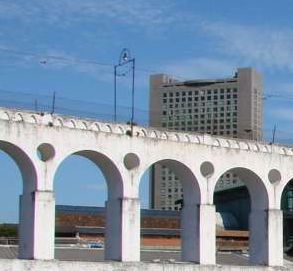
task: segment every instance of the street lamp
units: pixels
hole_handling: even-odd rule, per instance
[[[114,66],[114,122],[118,121],[117,120],[117,76],[124,76],[130,71],[123,71],[119,72],[119,68],[120,68],[126,65],[131,64],[132,76],[132,80],[131,103],[131,119],[130,123],[131,127],[131,136],[132,134],[133,127],[134,121],[134,89],[135,69],[135,58],[131,58],[130,51],[126,48],[124,48],[121,52],[118,64]]]

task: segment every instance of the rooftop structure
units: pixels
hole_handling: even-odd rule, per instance
[[[221,79],[196,80],[180,81],[164,74],[155,74],[150,77],[150,126],[155,127],[161,127],[168,130],[181,131],[198,132],[229,137],[256,140],[261,140],[262,136],[262,83],[261,76],[258,72],[251,68],[239,68],[233,77]],[[175,203],[183,197],[183,193],[182,186],[177,176],[167,168],[158,164],[153,167],[153,171],[150,178],[151,182],[150,204],[152,208],[161,209],[177,209],[181,207]],[[243,185],[238,176],[232,173],[226,173],[217,185],[216,191],[238,187]]]

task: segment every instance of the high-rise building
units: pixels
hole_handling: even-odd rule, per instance
[[[262,137],[262,82],[261,75],[255,70],[251,68],[239,68],[234,76],[230,78],[219,79],[197,80],[179,81],[165,74],[159,74],[151,75],[150,80],[150,93],[149,114],[150,126],[155,127],[162,127],[168,130],[176,130],[181,131],[206,133],[214,135],[255,140],[260,140]],[[183,196],[182,187],[177,177],[166,167],[157,164],[152,167],[151,182],[150,207],[160,209],[176,209],[179,207],[174,203]],[[239,186],[243,184],[235,174],[229,172],[223,176],[217,185],[216,190],[221,190]]]

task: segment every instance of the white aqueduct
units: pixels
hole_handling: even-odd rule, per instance
[[[250,261],[255,264],[274,266],[281,266],[283,262],[282,212],[280,208],[282,191],[286,185],[293,177],[293,149],[286,147],[251,141],[227,139],[206,135],[166,132],[134,126],[132,137],[127,132],[129,125],[97,122],[90,120],[41,113],[0,108],[0,149],[12,157],[21,171],[23,182],[23,192],[20,198],[20,235],[19,258],[47,260],[54,259],[55,204],[53,186],[54,175],[59,166],[68,156],[75,154],[88,158],[100,168],[106,179],[108,188],[105,254],[107,260],[140,261],[140,217],[139,184],[142,176],[152,164],[159,162],[166,165],[173,170],[182,181],[185,203],[181,219],[182,237],[182,260],[196,262],[203,264],[215,264],[215,207],[213,203],[214,188],[221,175],[228,171],[235,171],[247,185],[251,197],[250,230]]]

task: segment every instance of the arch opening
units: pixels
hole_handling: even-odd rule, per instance
[[[3,151],[0,151],[0,177],[1,193],[0,195],[2,203],[0,207],[0,239],[6,239],[6,243],[9,244],[10,242],[9,238],[17,240],[18,236],[17,230],[19,221],[19,198],[21,194],[22,190],[22,178],[21,173],[18,166],[12,158],[8,154]]]
[[[61,239],[66,238],[77,248],[84,247],[88,250],[85,257],[92,257],[89,255],[94,254],[96,259],[104,260],[107,257],[108,245],[111,235],[115,235],[118,228],[111,228],[111,220],[113,216],[107,207],[112,201],[119,200],[123,193],[122,178],[118,170],[113,161],[104,154],[89,150],[83,150],[71,154],[64,159],[60,164],[55,173],[54,182],[54,189],[56,196],[56,215],[55,236],[56,240],[55,253],[55,257],[61,260],[68,260],[68,258],[59,253],[58,243]],[[86,259],[81,257],[77,249],[77,254],[73,253],[70,259],[74,260],[78,259],[82,261]],[[119,247],[119,239],[114,246]],[[92,251],[93,248],[99,248],[98,250]],[[68,231],[64,231],[67,227]]]
[[[141,217],[141,251],[150,246],[153,247],[159,246],[164,247],[172,246],[176,248],[175,252],[172,256],[175,261],[193,261],[198,256],[195,248],[189,246],[190,255],[186,252],[188,245],[188,241],[192,240],[195,247],[198,239],[196,229],[198,204],[200,204],[201,199],[200,190],[197,179],[189,167],[179,161],[170,159],[163,159],[149,165],[140,179],[139,193],[142,204]],[[165,260],[170,259],[170,255],[166,254],[154,253],[151,254],[152,258],[144,252],[140,254],[142,260],[151,260],[156,259]],[[195,228],[190,227],[194,224]],[[188,234],[192,231],[192,235]]]
[[[2,207],[0,220],[2,231],[0,235],[6,237],[13,237],[18,241],[18,247],[14,248],[14,253],[20,258],[33,258],[33,245],[32,233],[34,230],[34,221],[33,217],[34,204],[30,193],[37,189],[37,181],[36,172],[33,163],[25,152],[17,146],[7,141],[0,141],[0,174],[1,178],[0,182],[2,187],[1,197],[5,204],[2,204],[1,209]],[[27,201],[23,199],[27,197]]]
[[[267,239],[266,234],[267,230],[266,220],[268,205],[268,194],[265,186],[259,176],[251,170],[246,168],[239,167],[227,170],[217,181],[215,187],[213,200],[216,207],[216,243],[219,256],[225,250],[232,247],[241,251],[248,252],[250,258],[246,260],[256,264],[266,263],[267,255]],[[221,262],[218,256],[217,258],[217,262]]]
[[[293,254],[293,249],[292,251],[293,245],[293,179],[291,179],[284,188],[282,193],[281,200],[281,208],[283,212],[283,241],[284,251],[288,256],[292,256]]]
[[[4,141],[0,141],[0,150],[1,150],[6,153],[9,157],[11,157],[18,167],[20,171],[22,179],[23,189],[23,193],[29,193],[36,190],[37,188],[37,178],[35,169],[33,163],[25,152],[17,146],[11,143]]]

